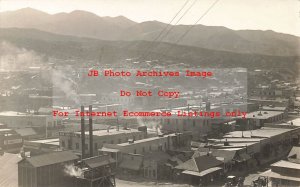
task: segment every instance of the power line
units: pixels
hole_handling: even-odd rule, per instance
[[[188,3],[190,0],[186,0],[186,1],[182,7],[180,9],[175,15],[172,19],[167,25],[159,34],[152,42],[154,42],[158,40],[163,33],[171,24],[176,18]]]
[[[198,21],[201,21],[209,12],[220,0],[215,0],[210,6],[199,18],[193,25],[190,25],[190,26],[182,36],[181,34],[181,37],[174,43],[171,44],[177,45],[191,30],[200,22]],[[168,54],[170,52],[170,48],[169,50],[164,54]]]
[[[195,4],[197,1],[198,0],[195,0],[191,5],[184,13],[177,21],[174,25],[177,25],[181,20],[188,12]],[[172,28],[168,30],[168,31],[165,35],[166,37],[169,33],[173,28],[172,26]]]
[[[156,42],[161,36],[168,28],[171,24],[176,18],[185,7],[190,1],[191,0],[186,0],[185,2],[173,17],[169,23],[165,26],[163,30],[161,30],[161,31],[154,40],[151,41],[151,43],[150,47],[148,47],[146,51],[150,50],[152,47],[153,42]]]
[[[174,25],[177,25],[181,20],[190,10],[195,4],[197,1],[198,0],[194,0],[194,1],[185,11],[182,15],[176,22]],[[166,36],[172,31],[174,27],[171,27],[163,36],[158,42],[157,46],[155,47],[158,47]],[[150,53],[150,48],[149,51],[145,57],[143,58],[147,58],[151,52]]]
[[[176,44],[178,44],[180,41],[181,40],[188,34],[191,30],[192,29],[198,24],[198,22],[202,20],[209,12],[220,0],[215,0],[213,4],[212,2],[212,4],[200,17],[194,24],[190,26],[187,30],[175,43]]]

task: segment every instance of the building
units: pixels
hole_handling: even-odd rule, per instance
[[[264,127],[259,129],[244,131],[235,131],[225,134],[222,139],[209,139],[208,144],[203,147],[214,149],[223,150],[235,152],[234,165],[232,169],[236,171],[237,174],[247,171],[250,168],[254,168],[263,164],[272,162],[277,161],[283,157],[287,156],[292,146],[298,144],[299,140],[300,127],[290,128],[288,127],[284,128],[268,127]]]
[[[75,177],[73,180],[75,184],[71,185],[77,187],[115,187],[116,185],[115,179],[116,167],[116,161],[113,159],[108,155],[101,155],[93,157],[83,159],[74,165],[74,168],[70,168],[68,174],[69,175]],[[74,173],[73,171],[78,171]]]
[[[104,144],[120,144],[126,142],[130,139],[136,140],[140,140],[145,138],[147,137],[147,133],[145,131],[133,129],[125,128],[121,128],[123,129],[116,127],[118,128],[114,128],[105,130],[97,130],[93,131],[93,144],[94,150],[98,150],[100,147],[101,149]],[[71,150],[79,154],[82,152],[81,147],[82,149],[81,140],[81,133],[79,132],[59,132],[59,139],[60,147],[67,150]],[[87,141],[86,144],[85,148],[85,152],[88,153],[90,148],[89,141]],[[85,138],[89,140],[89,132],[85,131]],[[93,156],[97,155],[97,152],[95,151]]]
[[[177,178],[175,180],[179,181],[179,180],[187,182],[194,185],[206,185],[211,182],[220,178],[223,174],[223,165],[224,165],[223,161],[219,160],[215,157],[211,155],[202,155],[204,156],[193,157],[189,160],[175,167],[176,170],[175,170]]]
[[[66,183],[68,181],[68,177],[66,176],[65,169],[68,166],[73,164],[79,157],[71,152],[65,151],[61,152],[54,152],[31,157],[25,157],[20,161],[18,163],[18,183],[19,187],[28,187],[53,186]]]
[[[271,169],[259,175],[263,176],[268,177],[271,182],[271,186],[273,187],[284,186],[300,186],[300,163],[298,162],[294,162],[283,160],[281,160],[271,165]]]
[[[208,103],[197,105],[191,105],[169,109],[165,110],[172,113],[172,118],[168,117],[164,117],[164,118],[160,120],[161,132],[183,132],[190,131],[192,132],[193,140],[200,140],[215,133],[214,130],[217,130],[218,127],[223,124],[231,121],[237,117],[241,117],[241,119],[245,119],[241,116],[237,116],[242,112],[250,112],[257,108],[257,105],[250,103],[226,103],[210,104],[210,102],[206,102]],[[177,116],[179,110],[180,114],[192,112],[198,112],[202,114],[202,116]],[[230,114],[230,117],[225,115]],[[219,116],[216,114],[219,113]]]
[[[61,125],[61,121],[62,120],[53,118],[53,116],[49,115],[39,115],[24,113],[12,111],[7,111],[3,112],[0,112],[0,123],[7,125],[7,127],[15,129],[28,127],[43,128],[47,127],[50,128],[56,128]]]
[[[2,151],[14,153],[18,153],[23,144],[23,140],[20,134],[19,134],[15,131],[11,129],[0,129],[0,147],[2,150]]]
[[[286,113],[282,111],[254,111],[256,112],[247,113],[246,118],[238,117],[236,120],[236,124],[238,129],[241,130],[247,130],[256,129],[264,126],[265,123],[275,123],[281,121],[286,117]]]
[[[146,138],[147,139],[134,140],[132,139],[127,142],[119,144],[105,144],[102,149],[99,149],[99,154],[110,154],[118,163],[122,161],[122,157],[123,153],[139,154],[144,155],[152,152],[159,151],[163,151],[161,152],[179,149],[183,147],[187,148],[188,149],[190,147],[191,135],[190,133],[175,133],[177,134],[173,134],[161,135],[156,137]]]
[[[59,144],[59,140],[57,137],[56,139],[52,139],[34,140],[28,141],[25,140],[23,144],[23,151],[26,152],[30,152],[30,154],[31,156],[36,155],[47,153],[60,150]]]

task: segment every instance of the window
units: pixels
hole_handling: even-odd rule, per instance
[[[85,144],[85,150],[88,150],[88,144]]]
[[[193,127],[195,127],[196,123],[194,118],[193,123]]]
[[[60,142],[62,143],[62,147],[65,147],[65,141]]]
[[[114,144],[114,140],[111,140],[111,144]]]
[[[78,151],[79,147],[79,143],[76,143],[76,148]]]
[[[143,146],[142,150],[143,154],[145,152],[145,148]]]
[[[118,139],[118,143],[120,144],[121,143],[121,139]]]
[[[68,149],[72,149],[72,141],[70,140],[68,140]]]
[[[98,148],[98,143],[94,143],[94,149],[97,150]]]
[[[157,171],[153,170],[153,177],[156,178],[156,172]]]
[[[159,145],[158,148],[158,150],[162,151],[162,145]]]
[[[134,153],[135,155],[137,153],[135,148]]]
[[[149,149],[150,152],[152,149],[150,144]]]

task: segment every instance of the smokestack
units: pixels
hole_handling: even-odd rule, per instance
[[[85,126],[84,115],[82,115],[81,118],[81,139],[82,149],[81,147],[82,151],[82,159],[86,158],[85,157]],[[81,112],[84,112],[84,106],[81,106]]]
[[[211,107],[211,104],[208,100],[206,103],[206,111],[210,111]]]
[[[89,117],[89,137],[90,143],[89,141],[90,145],[90,157],[94,156],[93,155],[93,122],[92,115],[91,115]],[[90,115],[92,112],[92,105],[89,105],[89,111]]]

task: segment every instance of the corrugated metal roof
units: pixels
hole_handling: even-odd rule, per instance
[[[17,163],[22,159],[18,154],[14,154],[6,153],[2,156],[0,156],[0,164],[0,186],[11,187],[17,187],[18,185],[18,167]]]
[[[26,158],[24,159],[35,167],[38,167],[50,165],[63,162],[72,161],[78,159],[79,157],[73,153],[69,151],[62,151],[58,152],[54,152],[46,154],[36,156],[28,158]]]

